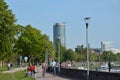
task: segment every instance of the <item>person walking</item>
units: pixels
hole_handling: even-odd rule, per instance
[[[56,63],[53,59],[52,62],[53,63],[51,63],[53,75],[56,75]]]
[[[42,76],[45,77],[46,69],[46,62],[42,63]]]
[[[108,65],[109,72],[111,72],[111,62],[109,60]]]

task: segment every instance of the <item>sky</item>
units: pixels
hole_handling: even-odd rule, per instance
[[[13,12],[14,13],[17,20],[17,24],[21,24],[21,25],[25,26],[29,24],[38,29],[42,31],[43,34],[47,34],[52,42],[53,40],[53,25],[58,22],[58,23],[62,23],[65,22],[66,28],[66,47],[74,50],[77,46],[78,45],[84,45],[85,48],[86,46],[86,29],[84,19],[86,17],[90,17],[88,32],[88,41],[90,45],[91,48],[99,48],[101,47],[100,43],[102,42],[100,41],[107,41],[112,42],[112,47],[115,48],[120,49],[120,0],[4,0],[8,3],[9,7]]]

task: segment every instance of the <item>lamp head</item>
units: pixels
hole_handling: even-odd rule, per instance
[[[90,19],[90,17],[86,17],[85,19],[84,17],[84,20],[87,24]]]

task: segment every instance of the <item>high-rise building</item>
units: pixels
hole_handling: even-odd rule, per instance
[[[56,46],[55,43],[56,45],[58,38],[62,46],[66,47],[66,41],[65,37],[66,39],[65,34],[65,24],[61,23],[55,23],[57,24],[53,25],[53,41],[55,46]]]
[[[101,42],[101,47],[102,51],[110,51],[112,47],[112,42],[111,42],[103,41],[105,42]]]

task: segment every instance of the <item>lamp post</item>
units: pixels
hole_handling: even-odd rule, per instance
[[[86,43],[87,55],[87,80],[89,80],[89,56],[88,43],[88,22],[90,19],[90,17],[86,17],[85,19],[84,17],[86,28]]]
[[[57,39],[58,45],[58,64],[59,62],[58,71],[60,75],[60,39],[58,35]]]
[[[45,62],[47,65],[47,69],[48,67],[48,43],[46,45],[46,49],[45,58]]]

